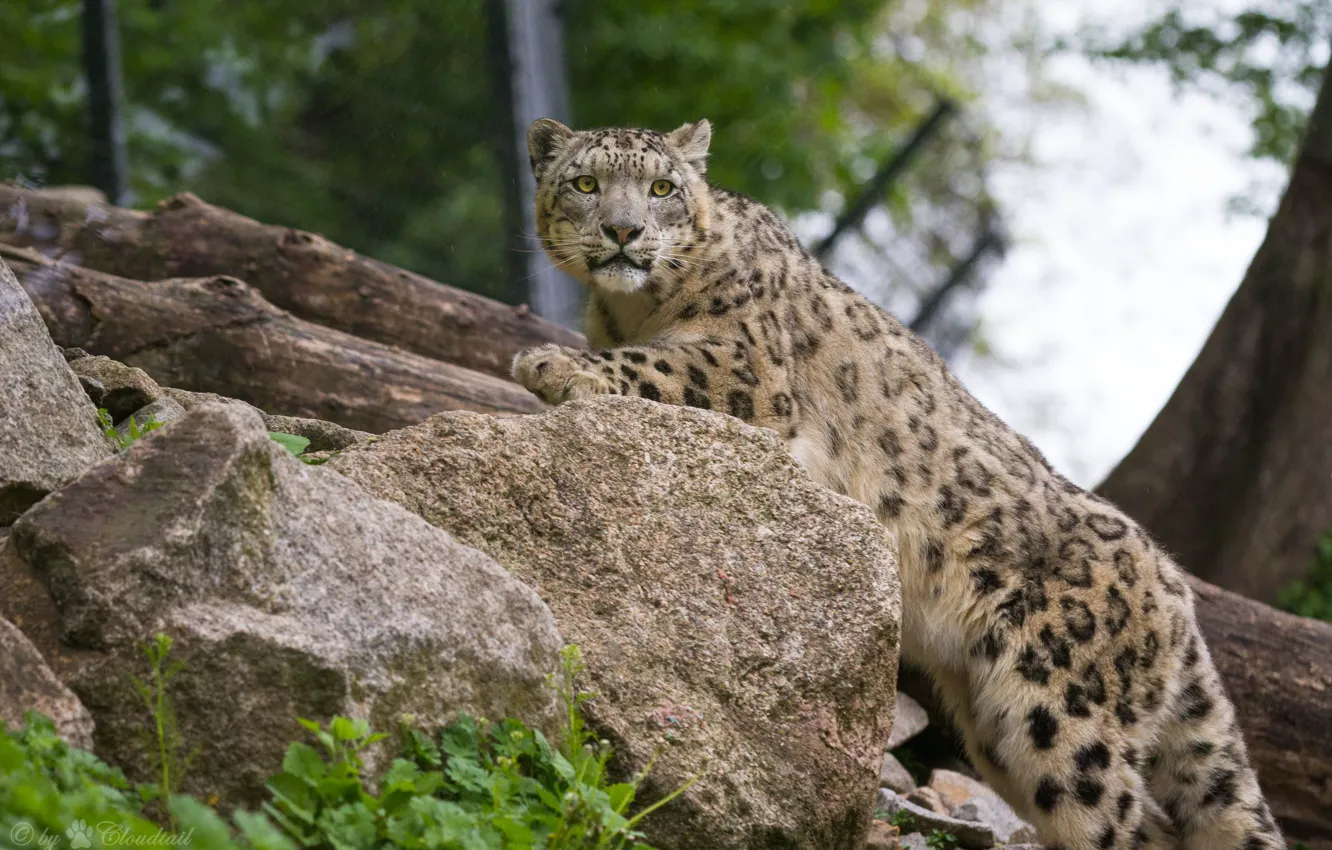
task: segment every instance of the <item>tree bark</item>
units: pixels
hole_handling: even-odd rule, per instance
[[[573,346],[585,346],[582,335],[531,314],[525,306],[511,307],[472,293],[461,291],[355,253],[314,234],[264,224],[204,202],[188,192],[164,201],[154,213],[77,202],[61,195],[0,184],[0,243],[39,248],[77,265],[134,280],[222,276],[238,277],[258,289],[268,301],[301,317],[352,334],[506,379],[512,358],[521,349],[550,342]]]
[[[1197,358],[1158,417],[1098,490],[1151,530],[1191,573],[1223,587],[1256,599],[1271,600],[1282,586],[1304,575],[1313,563],[1315,542],[1332,526],[1332,69],[1330,65],[1287,191],[1247,274]]]
[[[268,412],[326,420],[351,428],[377,433],[418,423],[437,411],[460,409],[489,413],[538,413],[544,406],[517,384],[362,339],[294,317],[264,301],[257,291],[235,278],[172,279],[143,283],[41,258],[30,250],[0,247],[1,252],[40,311],[56,344],[105,355],[143,369],[161,385],[219,394],[243,400]]]

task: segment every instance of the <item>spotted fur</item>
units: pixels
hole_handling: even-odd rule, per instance
[[[576,132],[545,119],[530,129],[539,234],[554,262],[591,286],[587,328],[592,351],[547,346],[522,352],[514,362],[514,377],[550,404],[597,394],[637,395],[658,402],[716,410],[778,432],[814,479],[873,508],[898,541],[904,600],[903,656],[930,673],[979,773],[1038,829],[1050,849],[1181,848],[1188,850],[1258,850],[1285,847],[1258,786],[1232,708],[1203,642],[1181,571],[1142,529],[1114,506],[1066,481],[1025,439],[976,402],[925,343],[828,272],[765,206],[704,182],[710,126],[704,121],[667,134],[621,129]],[[653,184],[669,180],[671,194],[658,198]],[[592,177],[597,190],[579,191],[580,177]]]

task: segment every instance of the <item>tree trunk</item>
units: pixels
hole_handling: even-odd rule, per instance
[[[144,369],[159,385],[216,393],[248,402],[268,412],[316,418],[376,434],[414,424],[439,411],[461,409],[490,413],[538,413],[544,406],[519,385],[299,320],[267,303],[254,289],[234,278],[173,279],[144,284],[75,266],[44,261],[32,251],[0,247],[1,252],[40,311],[57,345],[77,347]]]
[[[79,203],[61,195],[0,184],[0,242],[55,251],[66,261],[91,269],[137,280],[225,275],[240,278],[258,289],[268,301],[301,317],[353,334],[506,379],[513,355],[523,348],[550,342],[578,347],[585,344],[582,335],[532,315],[525,307],[511,307],[484,297],[444,286],[414,274],[362,256],[313,234],[264,224],[204,202],[187,192],[163,202],[154,213]]]
[[[1330,65],[1286,193],[1247,274],[1197,358],[1155,421],[1098,490],[1151,530],[1193,575],[1252,598],[1271,600],[1282,586],[1304,575],[1313,563],[1315,542],[1332,526],[1332,69]]]

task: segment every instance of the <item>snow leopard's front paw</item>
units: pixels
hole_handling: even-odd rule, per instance
[[[575,399],[615,393],[615,386],[608,378],[593,371],[580,352],[549,344],[521,351],[513,360],[512,373],[515,380],[547,403],[552,405]]]

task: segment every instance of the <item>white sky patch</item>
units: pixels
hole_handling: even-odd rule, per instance
[[[1077,55],[1053,60],[1045,76],[1080,90],[1088,103],[1037,116],[1002,89],[981,100],[1001,128],[1031,136],[1035,166],[999,165],[993,171],[992,189],[1001,202],[1015,243],[980,299],[984,336],[994,351],[990,359],[964,355],[954,360],[957,373],[979,399],[1018,430],[1029,436],[1061,471],[1083,486],[1095,486],[1136,442],[1188,368],[1241,279],[1266,230],[1266,221],[1227,213],[1227,201],[1257,182],[1285,185],[1277,167],[1244,159],[1251,138],[1248,119],[1236,106],[1199,95],[1175,96],[1163,70],[1091,63]],[[1151,13],[1140,0],[1115,0],[1099,7],[1097,18],[1118,28],[1129,28]],[[1046,25],[1066,33],[1084,21],[1061,0],[1040,0]],[[995,86],[1004,86],[1004,74],[995,74]]]

